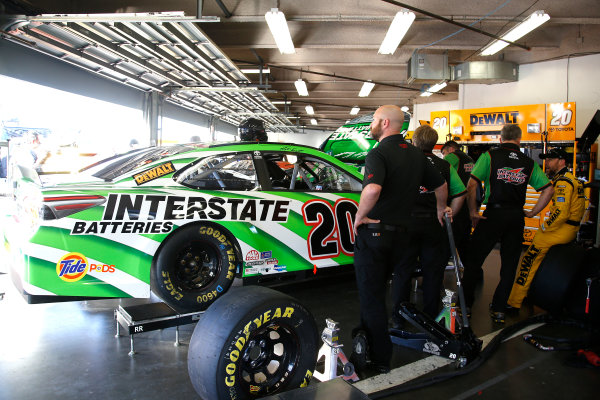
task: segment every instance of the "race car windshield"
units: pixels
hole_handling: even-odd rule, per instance
[[[111,181],[116,177],[120,176],[138,168],[166,157],[190,151],[194,149],[195,147],[183,145],[175,145],[177,146],[163,147],[153,147],[141,152],[135,152],[129,157],[118,158],[115,162],[110,162],[103,168],[92,175],[93,176],[107,181]]]

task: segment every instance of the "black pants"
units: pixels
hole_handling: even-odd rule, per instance
[[[499,241],[501,246],[500,251],[501,259],[500,280],[493,296],[492,307],[495,311],[504,311],[512,288],[522,248],[524,223],[524,214],[522,209],[490,208],[485,210],[484,215],[487,219],[480,220],[472,235],[468,259],[464,271],[463,283],[466,302],[469,307],[473,304],[475,286],[481,273],[483,263],[495,244]]]
[[[452,228],[456,247],[459,257],[463,264],[465,264],[468,257],[468,252],[470,245],[470,241],[472,226],[469,214],[469,209],[465,203],[457,215],[453,216]]]
[[[371,229],[360,225],[355,242],[354,264],[360,304],[361,327],[366,331],[370,348],[370,357],[373,362],[389,365],[392,354],[392,345],[388,331],[388,314],[386,306],[387,283],[396,263],[400,262],[409,242],[409,237],[405,230],[391,231],[383,229]]]
[[[413,228],[409,228],[410,236],[409,246],[403,255],[400,263],[396,263],[392,283],[392,299],[394,307],[394,317],[398,316],[399,304],[410,300],[411,276],[416,266],[420,264],[423,277],[423,311],[432,318],[437,317],[440,309],[440,294],[442,287],[445,268],[449,257],[449,244],[446,230],[440,224],[436,217],[432,218],[415,218]]]

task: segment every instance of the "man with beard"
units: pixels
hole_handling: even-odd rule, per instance
[[[552,184],[554,188],[554,192],[548,218],[542,223],[533,240],[523,257],[513,285],[511,293],[508,301],[508,305],[515,308],[520,308],[535,275],[548,250],[554,245],[568,243],[574,240],[580,227],[580,222],[585,209],[585,199],[583,186],[572,173],[568,171],[566,163],[569,157],[563,149],[556,148],[545,154],[541,154],[539,158],[546,159],[546,169],[552,177]],[[532,210],[525,213],[527,217],[532,218],[536,215]]]
[[[363,335],[368,347],[366,355],[370,362],[366,365],[378,373],[389,372],[392,353],[392,345],[388,331],[388,315],[385,302],[388,282],[395,263],[399,262],[409,242],[409,231],[412,220],[410,214],[418,196],[420,186],[425,186],[435,191],[437,201],[436,205],[437,219],[441,225],[444,213],[451,210],[446,208],[447,186],[440,174],[419,149],[406,142],[400,133],[405,115],[398,106],[386,105],[376,109],[371,126],[371,134],[380,144],[369,152],[365,161],[365,172],[361,197],[354,224],[355,240],[354,261],[360,304],[361,330],[355,331],[353,336]],[[363,347],[355,346],[352,361],[359,370],[366,366],[356,363],[357,358],[365,356]]]

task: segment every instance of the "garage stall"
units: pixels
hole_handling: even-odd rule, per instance
[[[490,1],[452,5],[443,2],[349,1],[320,2],[211,0],[194,2],[116,1],[84,3],[10,0],[0,4],[0,147],[2,158],[0,285],[0,398],[141,398],[330,398],[367,399],[422,395],[436,398],[568,396],[594,399],[598,368],[598,199],[597,138],[600,131],[598,89],[600,13],[592,0],[563,4],[554,0],[532,2]],[[451,139],[475,159],[499,143],[500,128],[507,123],[520,124],[526,137],[520,149],[549,174],[548,162],[539,159],[558,148],[572,158],[574,175],[585,189],[585,211],[574,243],[550,249],[522,309],[507,313],[505,326],[490,320],[488,307],[498,281],[501,248],[495,248],[485,262],[474,305],[467,311],[462,291],[463,261],[455,251],[448,259],[442,287],[445,295],[437,319],[423,314],[423,274],[415,267],[410,302],[400,309],[406,326],[389,330],[394,343],[391,370],[380,374],[361,365],[364,344],[355,330],[360,323],[358,289],[354,273],[355,216],[361,199],[365,155],[377,144],[371,133],[373,112],[386,103],[403,108],[402,134],[410,141],[417,127],[431,125],[439,137],[432,156],[442,157],[441,146]],[[545,211],[527,221],[523,242],[528,244],[551,216]],[[520,37],[514,34],[530,20],[537,25]],[[530,194],[527,211],[538,198]]]

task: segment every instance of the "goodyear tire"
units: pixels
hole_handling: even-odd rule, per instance
[[[177,310],[184,311],[195,311],[204,310],[229,289],[234,278],[236,265],[235,247],[222,228],[210,225],[194,225],[181,227],[168,239],[158,253],[152,275],[152,290],[164,301]]]
[[[216,301],[202,316],[193,333],[188,353],[188,372],[194,387],[202,399],[252,399],[307,385],[315,368],[319,342],[319,336],[314,318],[307,309],[291,297],[268,288],[256,286],[234,288],[225,296]]]
[[[564,244],[551,247],[542,262],[533,280],[528,293],[528,298],[536,305],[551,313],[558,314],[562,313],[565,303],[574,283],[584,257],[585,253],[584,249],[574,244]]]

